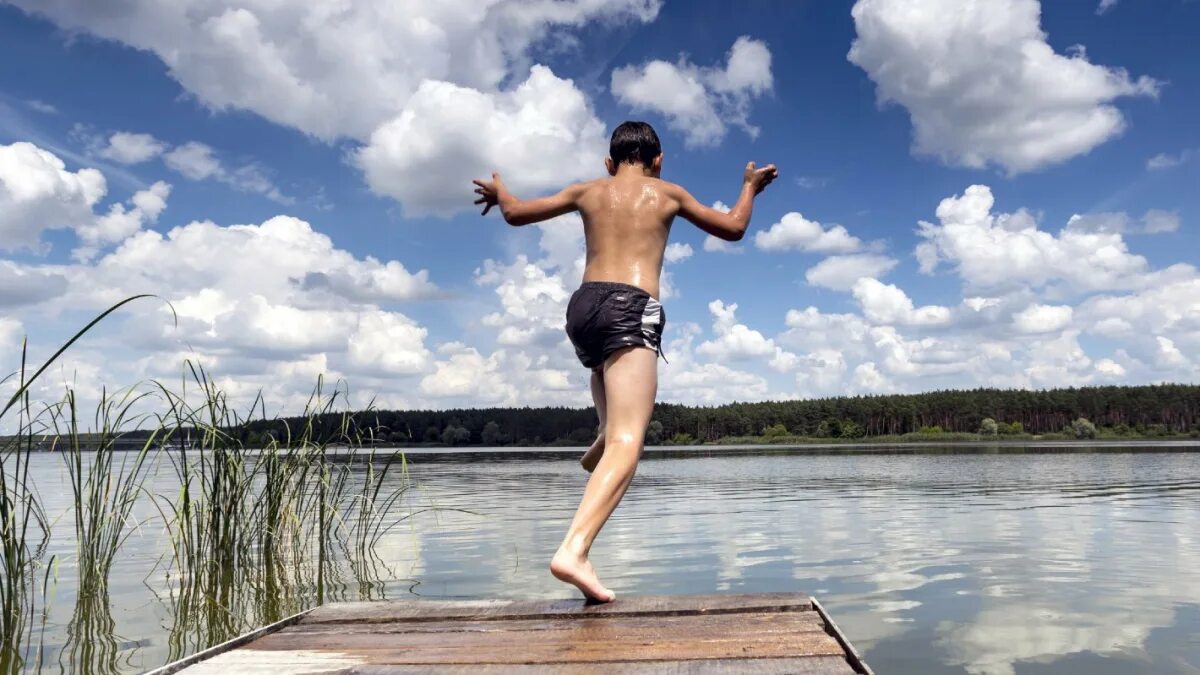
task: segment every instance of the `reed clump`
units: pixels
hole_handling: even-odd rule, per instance
[[[137,669],[119,658],[107,587],[115,562],[134,534],[150,529],[163,532],[168,543],[157,566],[163,581],[151,583],[171,619],[165,628],[169,659],[175,659],[330,599],[375,599],[383,596],[388,571],[375,550],[388,531],[419,512],[408,505],[409,478],[403,454],[376,451],[372,408],[351,415],[346,385],[317,382],[300,421],[284,426],[284,434],[251,444],[246,423],[267,417],[261,395],[239,412],[205,369],[189,361],[177,386],[154,381],[116,392],[104,391],[89,422],[83,421],[75,392],[68,388],[59,401],[39,404],[30,400],[30,385],[75,342],[100,321],[136,296],[113,306],[82,329],[31,376],[25,374],[24,357],[19,372],[0,381],[0,388],[15,392],[0,411],[0,427],[12,430],[0,440],[0,674],[38,671],[53,650],[66,671],[108,673]],[[57,560],[45,556],[54,527],[73,528],[75,584],[73,596],[58,595],[56,602],[74,603],[62,645],[47,651],[41,643]],[[48,514],[29,470],[31,459],[39,452],[53,452],[64,464],[72,498],[68,514]]]

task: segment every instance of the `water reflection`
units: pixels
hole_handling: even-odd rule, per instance
[[[597,543],[594,554],[599,573],[619,595],[794,591],[818,594],[879,673],[1196,673],[1200,666],[1200,455],[1180,452],[1067,454],[913,453],[823,455],[772,450],[765,452],[648,453],[625,501]],[[551,578],[544,567],[562,537],[586,479],[573,452],[414,454],[409,457],[416,483],[401,511],[416,514],[386,534],[372,556],[359,551],[328,551],[321,568],[269,565],[196,585],[164,578],[160,562],[167,549],[162,533],[148,526],[132,537],[109,581],[109,600],[78,619],[66,600],[52,603],[46,634],[66,665],[84,657],[84,635],[105,635],[89,647],[103,670],[138,672],[190,652],[211,639],[282,617],[319,597],[332,600],[401,597],[571,597],[569,590]],[[72,571],[63,567],[56,597],[73,601]],[[74,544],[56,533],[50,553],[67,554]],[[48,457],[44,472],[50,481],[60,472]],[[169,488],[170,474],[163,474],[158,489]],[[70,504],[47,505],[54,513]]]
[[[1200,605],[1200,488],[1198,455],[1178,453],[852,455],[826,456],[772,452],[768,454],[648,455],[622,508],[601,537],[594,554],[604,580],[619,593],[806,591],[820,595],[878,671],[889,673],[1161,672],[1194,674],[1200,667],[1196,605]],[[425,492],[442,504],[479,510],[485,517],[446,516],[417,523],[413,540],[387,550],[422,580],[421,593],[446,596],[569,597],[542,569],[564,531],[585,477],[570,456],[420,456],[412,458]]]

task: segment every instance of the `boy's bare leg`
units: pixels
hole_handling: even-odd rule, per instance
[[[597,438],[584,454],[580,461],[584,469],[590,473],[594,470],[604,452],[606,416],[606,401],[604,389],[604,379],[602,367],[592,371],[590,386],[599,423],[599,432]]]
[[[643,448],[644,434],[651,418],[657,387],[657,355],[655,351],[641,347],[630,347],[614,353],[605,364],[603,377],[607,409],[604,452],[586,487],[583,497],[569,529],[551,564],[551,570],[555,577],[578,587],[588,598],[607,603],[615,598],[615,594],[600,583],[588,559],[590,549],[597,535],[623,496],[634,474]]]

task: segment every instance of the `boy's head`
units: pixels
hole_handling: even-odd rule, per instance
[[[654,176],[658,176],[661,170],[662,152],[659,139],[655,131],[648,123],[637,121],[625,121],[614,130],[610,142],[610,156],[605,160],[610,175],[614,175],[621,164],[627,163],[640,165]]]

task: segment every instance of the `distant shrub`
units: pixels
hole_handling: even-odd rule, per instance
[[[648,445],[659,445],[662,443],[664,430],[663,424],[657,420],[652,420],[647,429],[645,437],[645,443]]]
[[[823,420],[818,425],[815,436],[823,438],[839,437],[841,432],[841,424],[836,420]]]
[[[441,437],[442,442],[447,445],[463,445],[470,441],[470,432],[462,426],[448,425],[443,431]]]
[[[787,436],[789,432],[783,424],[776,424],[771,426],[765,427],[762,431],[761,435],[767,438],[771,438]]]
[[[675,433],[667,443],[671,445],[689,445],[695,443],[695,440],[690,434],[683,432]]]
[[[999,426],[995,420],[991,418],[986,418],[981,421],[979,432],[982,435],[994,436],[998,434],[999,430]]]
[[[840,425],[840,438],[861,438],[865,436],[865,430],[855,422],[851,420],[843,420]]]
[[[1096,428],[1094,424],[1085,418],[1081,417],[1072,422],[1069,428],[1064,430],[1064,433],[1073,432],[1075,437],[1081,439],[1092,439],[1096,437]]]
[[[944,433],[943,428],[937,425],[933,426],[924,426],[919,429],[919,433],[924,434],[940,434]]]
[[[1011,435],[1024,433],[1024,428],[1022,423],[1018,421],[1007,424],[1001,423],[998,424],[998,430],[1000,434]]]

